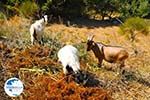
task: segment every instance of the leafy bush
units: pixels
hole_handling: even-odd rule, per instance
[[[57,53],[59,50],[63,45],[63,43],[59,42],[60,41],[54,38],[55,39],[53,39],[47,36],[45,36],[43,42],[45,45],[45,46],[49,46],[47,47],[51,48],[51,53],[50,58],[51,58],[56,61],[57,59]]]
[[[135,38],[135,36],[138,34],[136,33],[141,33],[145,35],[147,35],[149,32],[149,26],[147,22],[143,19],[138,17],[132,17],[134,18],[130,18],[126,20],[124,24],[120,27],[120,30],[122,34],[126,34],[128,38],[132,40],[133,42]]]
[[[125,18],[136,16],[143,17],[148,17],[150,13],[149,1],[147,0],[0,0],[0,4],[1,10],[5,11],[6,15],[9,16],[13,16],[21,13],[27,17],[32,16],[38,9],[39,13],[43,12],[48,14],[49,15],[54,15],[54,17],[56,17],[60,16],[65,18],[69,17],[67,18],[82,16],[87,16],[91,17],[90,11],[91,12],[96,12],[93,14],[99,14],[104,20],[104,17],[114,17],[115,14],[117,17],[119,12],[120,17]]]
[[[30,1],[27,1],[23,2],[20,6],[20,13],[24,15],[26,17],[33,16],[36,11],[37,13],[38,7],[38,5],[34,2]]]
[[[4,19],[5,18],[5,14],[2,12],[0,12],[0,19]]]
[[[119,3],[119,12],[122,18],[137,17],[137,16],[140,17],[145,17],[149,15],[149,11],[150,9],[149,5],[148,0],[130,0],[132,1],[128,0],[119,0],[118,5]]]

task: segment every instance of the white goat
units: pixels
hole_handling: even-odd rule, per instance
[[[36,40],[39,44],[41,44],[43,32],[44,29],[46,24],[47,24],[48,18],[47,14],[46,16],[45,14],[41,19],[36,21],[36,22],[31,25],[30,30],[31,40],[31,42],[33,45]]]
[[[62,63],[63,67],[64,74],[69,74],[73,72],[76,73],[78,73],[80,69],[80,65],[78,55],[78,50],[74,47],[71,45],[67,45],[65,46],[58,51],[58,61],[60,61]]]

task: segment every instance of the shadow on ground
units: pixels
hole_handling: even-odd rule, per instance
[[[121,24],[122,22],[119,18],[115,18],[104,20],[98,20],[81,17],[77,17],[79,18],[76,18],[68,20],[63,20],[62,18],[63,21],[62,22],[58,22],[58,23],[62,23],[66,25],[67,26],[73,26],[81,28],[82,27],[86,27],[90,29],[98,27],[104,27],[113,26],[117,26]],[[48,22],[51,23],[56,23],[54,22],[50,21],[52,22]]]
[[[124,71],[124,72],[121,77],[122,77],[122,81],[137,81],[137,82],[146,86],[150,87],[150,82],[146,79],[144,79],[141,75],[136,73],[137,72],[129,71]]]
[[[103,83],[103,80],[98,79],[95,74],[91,73],[87,71],[79,71],[81,72],[74,75],[73,76],[75,82],[86,87],[104,87],[105,83],[104,81]]]

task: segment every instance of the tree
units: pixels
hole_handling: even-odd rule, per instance
[[[120,16],[124,18],[133,17],[144,17],[148,15],[149,14],[150,14],[149,10],[150,12],[150,5],[148,1],[149,0],[119,0],[119,6],[120,4],[119,9],[119,13],[122,15]]]
[[[104,16],[105,18],[106,16],[110,18],[111,19],[113,13],[116,12],[117,12],[117,5],[116,0],[87,0],[83,1],[85,2],[87,8],[85,8],[89,11],[91,10],[95,10],[96,14],[100,14],[102,16],[102,20],[104,20]]]
[[[56,17],[60,16],[66,18],[76,17],[81,16],[85,16],[87,15],[92,16],[88,13],[90,12],[94,12],[94,14],[98,14],[102,16],[102,19],[107,16],[107,17],[111,18],[113,14],[117,14],[116,13],[121,17],[127,19],[125,18],[134,17],[145,17],[150,15],[150,5],[149,0],[0,0],[0,11],[2,11],[7,14],[5,15],[12,16],[18,14],[21,12],[26,13],[24,12],[36,13],[34,14],[28,14],[32,17],[38,14],[40,15],[44,13],[47,13],[48,15],[52,15]],[[20,11],[20,8],[23,8],[22,11]],[[31,6],[34,5],[34,7]],[[31,7],[31,12],[30,10]],[[24,15],[26,15],[25,13]],[[35,8],[37,9],[34,9]]]

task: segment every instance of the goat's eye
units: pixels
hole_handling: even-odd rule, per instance
[[[91,42],[87,42],[87,45],[91,45],[93,43]]]

